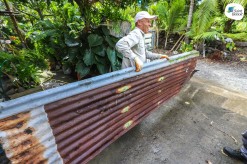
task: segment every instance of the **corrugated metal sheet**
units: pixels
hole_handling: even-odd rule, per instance
[[[31,111],[22,113],[5,118],[0,120],[0,142],[2,151],[1,155],[1,159],[0,163],[8,163],[9,160],[12,163],[63,163],[59,153],[57,152],[57,148],[53,134],[48,121],[47,115],[44,110],[43,106],[31,110]]]
[[[61,157],[64,163],[86,163],[122,135],[141,121],[161,104],[178,93],[183,85],[188,80],[196,65],[196,59],[198,52],[195,51],[171,57],[171,61],[160,60],[152,62],[146,64],[141,72],[134,72],[134,68],[129,68],[77,82],[31,95],[7,102],[0,103],[0,133],[3,159],[17,162],[23,159],[27,162],[38,161],[49,163],[54,161],[61,162]],[[28,157],[22,157],[23,152],[30,152]],[[37,147],[36,152],[27,151]],[[27,142],[32,139],[35,144]],[[21,136],[21,140],[13,136]],[[26,145],[21,148],[17,145]],[[29,131],[31,134],[24,134]],[[18,147],[18,149],[13,148]]]

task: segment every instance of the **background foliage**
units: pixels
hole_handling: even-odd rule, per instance
[[[188,44],[181,40],[179,46],[181,52],[188,51],[194,48],[194,45],[207,41],[220,40],[224,41],[228,36],[234,40],[246,41],[247,35],[247,18],[245,17],[240,21],[234,21],[229,19],[224,16],[224,9],[227,4],[233,2],[242,4],[246,8],[247,1],[239,0],[205,0],[201,3],[195,1],[194,6],[192,25],[188,30],[186,27],[191,0],[92,0],[0,0],[0,11],[7,10],[4,2],[8,2],[12,11],[16,13],[15,17],[21,35],[24,36],[27,47],[24,48],[19,35],[16,31],[13,22],[9,16],[0,15],[0,39],[5,41],[10,40],[11,44],[0,43],[0,64],[7,60],[2,68],[2,72],[7,76],[11,77],[14,81],[18,81],[18,85],[28,88],[39,84],[39,80],[40,72],[46,69],[63,69],[75,77],[81,79],[102,74],[120,69],[122,55],[115,51],[115,43],[120,39],[110,35],[109,29],[119,31],[119,22],[124,21],[130,21],[133,29],[134,25],[133,19],[136,13],[141,10],[146,10],[153,14],[158,15],[157,26],[159,30],[165,32],[165,42],[160,44],[165,50],[169,41],[174,34],[179,35],[186,35],[193,41]],[[228,50],[234,50],[235,43],[226,45]]]

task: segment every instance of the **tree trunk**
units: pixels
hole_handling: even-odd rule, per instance
[[[205,58],[205,40],[203,40],[202,48],[203,50],[203,58]]]
[[[32,0],[31,1],[31,2],[33,9],[37,11],[39,16],[41,20],[44,20],[44,16],[40,8],[39,7],[39,3],[35,0],[36,1]]]
[[[166,49],[167,44],[169,35],[169,31],[167,31],[166,36],[165,44],[164,49]]]
[[[234,22],[234,20],[228,20],[225,24],[224,31],[225,33],[229,33],[232,25]]]
[[[42,12],[38,7],[36,10],[37,11],[39,15],[41,20],[44,20],[44,16]]]
[[[84,33],[88,33],[89,30],[90,32],[90,11],[91,7],[89,1],[87,0],[75,0],[75,1],[79,7],[81,15],[84,20],[85,26],[83,30]],[[94,2],[93,0],[92,3]]]
[[[10,16],[14,26],[15,30],[16,31],[19,38],[22,44],[23,48],[27,48],[27,46],[25,40],[20,31],[18,27],[17,21],[16,21],[15,17],[12,12],[7,1],[8,0],[4,0],[5,5],[7,9],[7,11],[11,12],[10,13]]]
[[[188,18],[187,26],[186,31],[189,31],[191,26],[193,14],[194,0],[190,0],[190,6]],[[188,45],[189,43],[189,39],[186,35],[185,40],[185,41]]]

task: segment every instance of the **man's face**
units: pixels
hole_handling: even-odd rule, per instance
[[[149,29],[151,26],[151,20],[146,18],[144,18],[138,21],[138,28],[140,28],[145,34],[148,33]]]

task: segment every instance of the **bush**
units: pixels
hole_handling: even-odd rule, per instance
[[[12,54],[5,52],[0,52],[0,57],[1,73],[6,74],[11,80],[15,85],[20,86],[26,88],[30,88],[35,86],[39,84],[40,82],[39,78],[42,71],[48,68],[48,64],[46,60],[41,56],[37,55],[34,50],[28,50],[24,49],[26,50],[21,50],[18,55]]]

